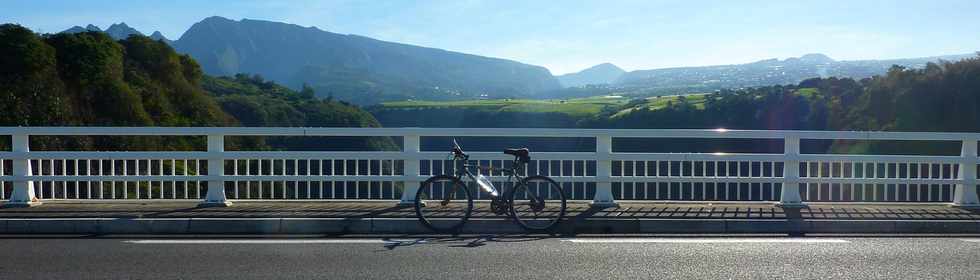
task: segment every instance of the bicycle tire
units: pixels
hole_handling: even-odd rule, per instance
[[[566,213],[567,202],[564,191],[558,183],[551,179],[545,176],[532,176],[523,179],[520,183],[515,185],[509,197],[511,215],[515,222],[526,230],[533,231],[549,231],[555,228],[564,217]],[[545,186],[545,190],[540,189],[543,184]],[[522,215],[530,212],[532,215]],[[533,198],[537,195],[537,199]]]
[[[415,209],[419,221],[428,228],[438,233],[454,233],[459,231],[465,224],[472,213],[473,205],[473,199],[469,189],[459,178],[447,175],[438,175],[429,178],[420,184],[415,197]],[[466,199],[460,199],[453,196],[463,195]],[[447,188],[446,183],[450,192],[446,192]]]

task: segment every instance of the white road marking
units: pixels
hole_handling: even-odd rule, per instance
[[[980,243],[980,239],[959,239],[962,241],[969,242]]]
[[[840,239],[810,238],[576,238],[572,239],[565,239],[564,241],[575,243],[849,243],[849,241]]]
[[[412,240],[393,240],[371,239],[149,239],[147,240],[126,240],[125,243],[138,244],[387,244],[410,243],[424,243],[424,241]]]

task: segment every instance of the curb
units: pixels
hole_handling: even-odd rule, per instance
[[[0,219],[0,233],[11,234],[422,234],[433,233],[413,218],[171,218],[56,218],[22,219]],[[947,220],[935,221],[913,220],[761,220],[727,219],[708,220],[700,219],[584,219],[563,221],[554,232],[565,234],[692,233],[786,233],[790,234],[825,233],[980,233],[980,220]],[[463,229],[461,233],[496,234],[525,233],[522,229],[508,219],[471,219]]]

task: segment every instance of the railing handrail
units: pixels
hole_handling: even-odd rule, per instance
[[[31,135],[71,135],[140,136],[204,136],[214,134],[233,136],[400,136],[411,135],[435,137],[446,136],[478,136],[483,137],[494,136],[517,137],[577,137],[582,138],[604,136],[620,138],[731,138],[754,139],[783,139],[789,137],[804,139],[875,140],[963,141],[980,139],[980,133],[954,132],[905,132],[883,131],[826,131],[804,130],[741,130],[719,129],[590,129],[568,128],[421,128],[415,127],[381,128],[317,127],[106,127],[102,126],[88,127],[0,127],[0,135],[26,134]]]

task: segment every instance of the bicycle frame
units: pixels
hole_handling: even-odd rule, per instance
[[[511,183],[520,182],[527,176],[522,176],[518,170],[519,166],[523,166],[528,163],[522,163],[517,160],[513,160],[511,168],[495,168],[491,166],[482,166],[478,164],[469,164],[468,156],[463,158],[454,155],[453,162],[454,169],[456,170],[454,175],[462,180],[467,177],[470,181],[477,182],[476,175],[470,169],[486,170],[487,172],[498,171],[503,173],[508,176],[507,182]],[[495,195],[491,194],[492,199],[496,199],[508,196],[508,192],[514,190],[504,190],[505,192],[501,192],[496,186],[492,186],[495,191],[499,194]],[[462,161],[462,168],[455,168],[458,164],[459,161]],[[487,192],[478,187],[478,191]]]

